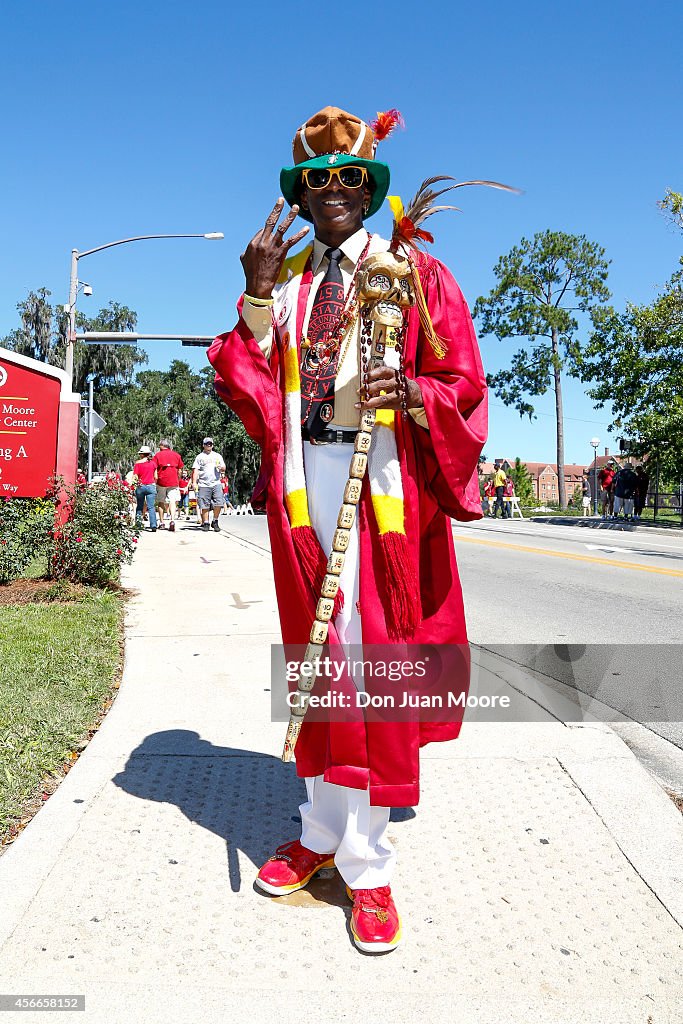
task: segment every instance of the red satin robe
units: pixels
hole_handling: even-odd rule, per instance
[[[487,429],[486,384],[472,321],[465,300],[450,272],[436,259],[420,254],[417,258],[421,281],[436,334],[447,341],[448,353],[439,360],[421,329],[417,308],[410,311],[405,348],[405,374],[419,382],[430,430],[397,415],[396,439],[404,490],[406,534],[414,563],[418,568],[423,619],[411,642],[434,644],[467,644],[463,603],[449,517],[464,521],[482,517],[477,468]],[[262,464],[255,494],[265,497],[283,642],[306,645],[318,598],[303,577],[295,553],[284,501],[283,476],[283,376],[280,370],[280,340],[274,327],[274,345],[268,362],[241,315],[235,329],[216,338],[207,355],[216,370],[215,390],[240,418],[249,434],[262,448]],[[325,781],[352,788],[369,789],[372,806],[414,806],[419,800],[419,747],[428,742],[458,737],[462,716],[457,720],[422,722],[304,722],[296,748],[297,773],[301,776],[324,775]],[[387,631],[377,573],[383,566],[373,551],[372,508],[366,479],[358,509],[360,556],[360,609],[364,644],[386,644]],[[297,337],[301,337],[305,303],[300,300]],[[310,273],[300,278],[300,294],[310,285]]]

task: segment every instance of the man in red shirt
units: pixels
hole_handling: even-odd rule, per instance
[[[611,516],[613,503],[612,486],[614,479],[616,467],[614,462],[611,460],[598,472],[598,478],[601,490],[600,493],[600,500],[602,516],[605,519],[608,509]]]
[[[183,467],[184,463],[180,455],[172,449],[170,441],[163,439],[160,443],[160,449],[153,458],[157,469],[157,491],[156,502],[160,520],[160,527],[164,529],[164,510],[168,507],[170,518],[169,531],[175,531],[176,505],[180,501],[179,472]]]

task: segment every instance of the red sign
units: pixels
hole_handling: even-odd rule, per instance
[[[58,471],[58,445],[60,430],[60,412],[63,418],[71,406],[78,397],[61,393],[67,379],[63,370],[0,349],[0,497],[43,497],[48,489],[50,477]]]

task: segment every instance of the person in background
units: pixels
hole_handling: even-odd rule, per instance
[[[225,463],[221,455],[214,451],[212,437],[205,437],[203,441],[203,450],[194,460],[192,472],[192,486],[197,492],[197,504],[201,517],[201,530],[207,533],[211,527],[215,532],[219,532],[219,516],[223,508],[224,500],[223,490],[220,481],[221,472],[226,470]],[[209,512],[213,508],[213,522],[209,524]]]
[[[499,507],[500,509],[502,518],[505,518],[505,509],[503,497],[505,484],[507,476],[501,464],[497,464],[493,479],[493,483],[495,490],[496,499],[494,508],[493,517],[497,519],[497,513]]]
[[[76,482],[78,490],[81,493],[85,491],[87,487],[87,478],[82,469],[79,468],[77,472]]]
[[[160,513],[160,527],[164,529],[164,510],[168,509],[170,518],[169,531],[175,532],[176,506],[180,499],[179,480],[179,471],[183,468],[184,463],[180,455],[173,449],[169,440],[161,440],[159,449],[154,458],[158,473],[157,486],[157,507]]]
[[[589,474],[587,470],[585,470],[582,479],[582,512],[584,516],[590,515],[591,499],[591,492]]]
[[[503,490],[503,497],[504,505],[503,518],[512,518],[512,499],[515,495],[514,487],[514,483],[511,477],[507,475]]]
[[[229,508],[232,509],[233,507],[229,497],[230,488],[227,473],[225,471],[221,472],[220,481],[223,492],[224,502],[224,510],[226,513]]]
[[[614,497],[614,519],[618,518],[623,509],[624,518],[629,519],[633,516],[634,506],[634,500],[637,488],[638,478],[631,465],[627,464],[620,468],[614,479],[613,485]]]
[[[142,527],[145,502],[148,510],[150,528],[151,532],[157,532],[157,521],[155,507],[157,470],[155,465],[150,447],[144,445],[139,448],[138,459],[133,468],[133,478],[136,488],[135,492],[136,498],[136,526]]]
[[[494,517],[493,511],[495,496],[495,490],[492,479],[486,481],[484,488],[484,492],[487,502],[487,513],[488,517]]]
[[[611,516],[613,504],[612,487],[615,475],[616,465],[612,459],[598,472],[598,479],[600,487],[600,506],[602,517],[606,519],[608,512]]]
[[[642,512],[647,503],[647,498],[649,487],[650,479],[643,465],[639,465],[635,471],[638,481],[636,488],[634,503],[634,520],[640,520]]]
[[[190,480],[187,468],[183,468],[179,475],[179,488],[180,498],[179,511],[186,520],[189,516],[189,496]]]

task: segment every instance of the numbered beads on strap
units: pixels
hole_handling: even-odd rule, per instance
[[[327,566],[327,573],[339,576],[344,568],[345,556],[343,553],[336,551],[332,551],[328,559]]]
[[[352,456],[349,473],[351,478],[362,479],[365,474],[367,466],[367,455],[359,453],[356,453]]]
[[[334,607],[334,599],[322,597],[318,601],[316,611],[316,621],[329,622],[332,616]]]
[[[339,528],[349,529],[353,526],[355,518],[355,505],[344,503],[341,507],[338,515],[337,524]]]
[[[339,589],[339,581],[337,577],[328,573],[324,577],[321,589],[321,593],[323,597],[334,599],[336,596]],[[308,650],[307,652],[307,659],[308,657]]]
[[[349,531],[345,529],[337,529],[334,534],[333,539],[333,550],[336,552],[344,552],[348,549],[350,538]]]
[[[371,431],[375,423],[376,417],[376,409],[368,409],[363,412],[360,421],[360,429],[364,431]]]
[[[361,491],[361,482],[356,479],[349,479],[346,484],[343,499],[344,503],[356,505],[360,499]]]
[[[312,663],[322,656],[323,648],[322,644],[309,642],[306,648],[304,659],[307,662]],[[333,595],[324,595],[328,597]]]
[[[359,431],[355,438],[354,447],[355,452],[358,453],[367,454],[370,448],[371,440],[371,433],[364,431]]]
[[[327,638],[328,632],[328,622],[322,622],[315,620],[312,626],[310,634],[310,641],[315,644],[324,644]]]

